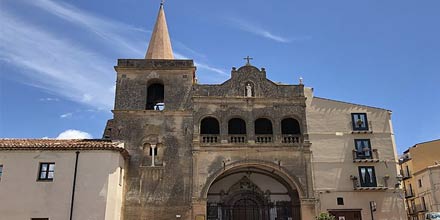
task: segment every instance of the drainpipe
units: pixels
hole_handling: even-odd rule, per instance
[[[439,204],[435,195],[436,184],[434,183],[432,175],[432,170],[428,168],[429,173],[429,177],[431,188],[431,194],[433,202],[435,205],[434,207],[432,203],[431,206],[432,207],[430,207],[432,211],[434,210],[438,210],[438,206]]]
[[[70,216],[70,220],[72,220],[73,214],[74,200],[75,196],[76,180],[77,174],[78,160],[80,152],[78,150],[76,153],[75,166],[74,171],[73,182],[72,195],[71,199]]]

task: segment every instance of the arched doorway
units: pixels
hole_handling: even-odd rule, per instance
[[[207,220],[300,220],[300,205],[298,191],[284,180],[284,179],[271,170],[255,166],[248,166],[227,170],[216,178],[209,188],[207,196]]]

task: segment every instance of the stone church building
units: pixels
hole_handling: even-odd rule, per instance
[[[253,66],[249,61],[239,68],[232,67],[230,79],[220,84],[207,85],[198,83],[196,79],[196,67],[193,60],[182,60],[174,59],[163,6],[161,5],[145,59],[119,59],[115,69],[117,73],[115,105],[113,111],[113,118],[107,122],[102,140],[86,141],[46,141],[42,149],[40,140],[0,140],[0,179],[0,198],[9,193],[8,186],[8,158],[17,157],[17,161],[27,153],[39,166],[39,173],[48,178],[50,162],[44,170],[40,164],[67,156],[72,166],[65,165],[66,172],[73,172],[74,151],[81,152],[83,156],[95,152],[97,156],[90,155],[88,163],[102,164],[103,157],[99,157],[100,153],[108,155],[106,160],[113,168],[108,170],[91,167],[102,174],[103,181],[91,181],[96,174],[79,166],[77,186],[84,195],[70,201],[69,195],[75,195],[75,178],[72,193],[66,194],[65,217],[55,218],[54,210],[39,212],[37,207],[21,218],[5,200],[0,199],[0,213],[9,213],[11,219],[70,219],[82,219],[137,220],[311,220],[320,212],[329,212],[341,220],[379,219],[404,219],[404,206],[398,173],[396,150],[390,110],[315,97],[311,88],[306,87],[300,82],[294,85],[274,83],[266,77],[266,69]],[[86,190],[96,184],[106,187],[106,193]],[[56,183],[60,166],[52,167],[52,184]],[[97,207],[93,199],[102,200],[102,206]],[[91,178],[89,182],[79,180],[87,177]],[[65,187],[73,186],[66,180]]]

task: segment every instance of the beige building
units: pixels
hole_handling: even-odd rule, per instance
[[[397,158],[391,119],[391,112],[388,110],[315,97],[309,95],[307,99],[307,117],[309,138],[312,144],[312,160],[314,180],[314,187],[316,195],[318,212],[324,212],[329,211],[338,217],[343,216],[347,219],[371,219],[370,202],[375,204],[376,210],[373,214],[375,219],[403,219],[404,213],[404,208],[401,189],[399,191],[399,185],[397,167]]]
[[[107,122],[102,141],[43,141],[1,140],[0,145],[10,146],[1,153],[0,162],[3,166],[3,175],[0,184],[0,198],[14,198],[15,204],[2,200],[0,211],[13,219],[45,218],[50,219],[68,219],[69,211],[73,209],[73,219],[173,220],[311,220],[321,212],[330,212],[340,220],[359,220],[364,219],[399,220],[405,218],[404,202],[398,176],[398,164],[389,110],[315,97],[311,88],[305,87],[301,81],[296,84],[277,84],[266,77],[266,69],[253,66],[249,58],[241,68],[231,67],[231,78],[220,84],[209,85],[197,83],[195,61],[174,59],[163,6],[161,4],[145,59],[119,59],[115,69],[117,73],[115,105],[112,119]],[[80,151],[76,187],[73,183],[76,150]],[[53,176],[52,181],[38,181],[38,175]],[[74,203],[70,201],[73,187],[76,191]],[[24,178],[18,186],[13,178]],[[26,195],[37,195],[26,201]],[[28,202],[29,206],[19,206],[23,202]],[[123,148],[116,143],[124,143]]]
[[[6,140],[2,139],[0,145],[0,219],[9,220],[30,220],[35,219],[66,220],[70,219],[81,220],[121,220],[123,197],[125,162],[128,156],[121,143],[113,143],[109,141],[97,140]]]
[[[403,177],[403,185],[405,190],[405,194],[408,219],[413,220],[420,220],[425,219],[426,213],[435,212],[440,212],[440,139],[417,144],[405,151],[403,156],[401,158],[401,173]]]

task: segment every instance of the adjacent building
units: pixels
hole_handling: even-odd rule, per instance
[[[275,83],[266,77],[266,69],[253,66],[249,60],[239,68],[232,67],[230,79],[220,84],[199,84],[196,80],[196,67],[193,60],[174,60],[163,7],[161,5],[145,59],[119,59],[115,69],[117,73],[115,105],[112,118],[107,123],[102,140],[51,141],[39,140],[1,140],[0,144],[9,147],[0,151],[0,164],[4,165],[0,187],[0,198],[11,198],[14,203],[1,199],[0,211],[13,219],[45,218],[50,219],[65,219],[69,210],[73,210],[73,219],[140,220],[168,220],[172,219],[199,220],[310,220],[320,212],[330,212],[340,220],[383,219],[405,219],[405,212],[403,198],[399,180],[398,163],[391,120],[391,111],[384,109],[327,99],[314,96],[313,89],[305,86],[301,81],[296,84]],[[52,177],[51,181],[39,181],[40,175]],[[31,194],[36,196],[28,200],[24,199]]]
[[[435,140],[417,144],[405,151],[400,160],[401,173],[403,178],[403,184],[405,191],[405,195],[408,219],[413,220],[420,220],[425,219],[425,214],[432,212],[440,212],[440,140]]]
[[[94,219],[121,219],[123,199],[124,177],[128,152],[124,150],[123,144],[106,140],[55,140],[33,139],[1,139],[0,147],[0,219],[17,220],[25,220]]]

